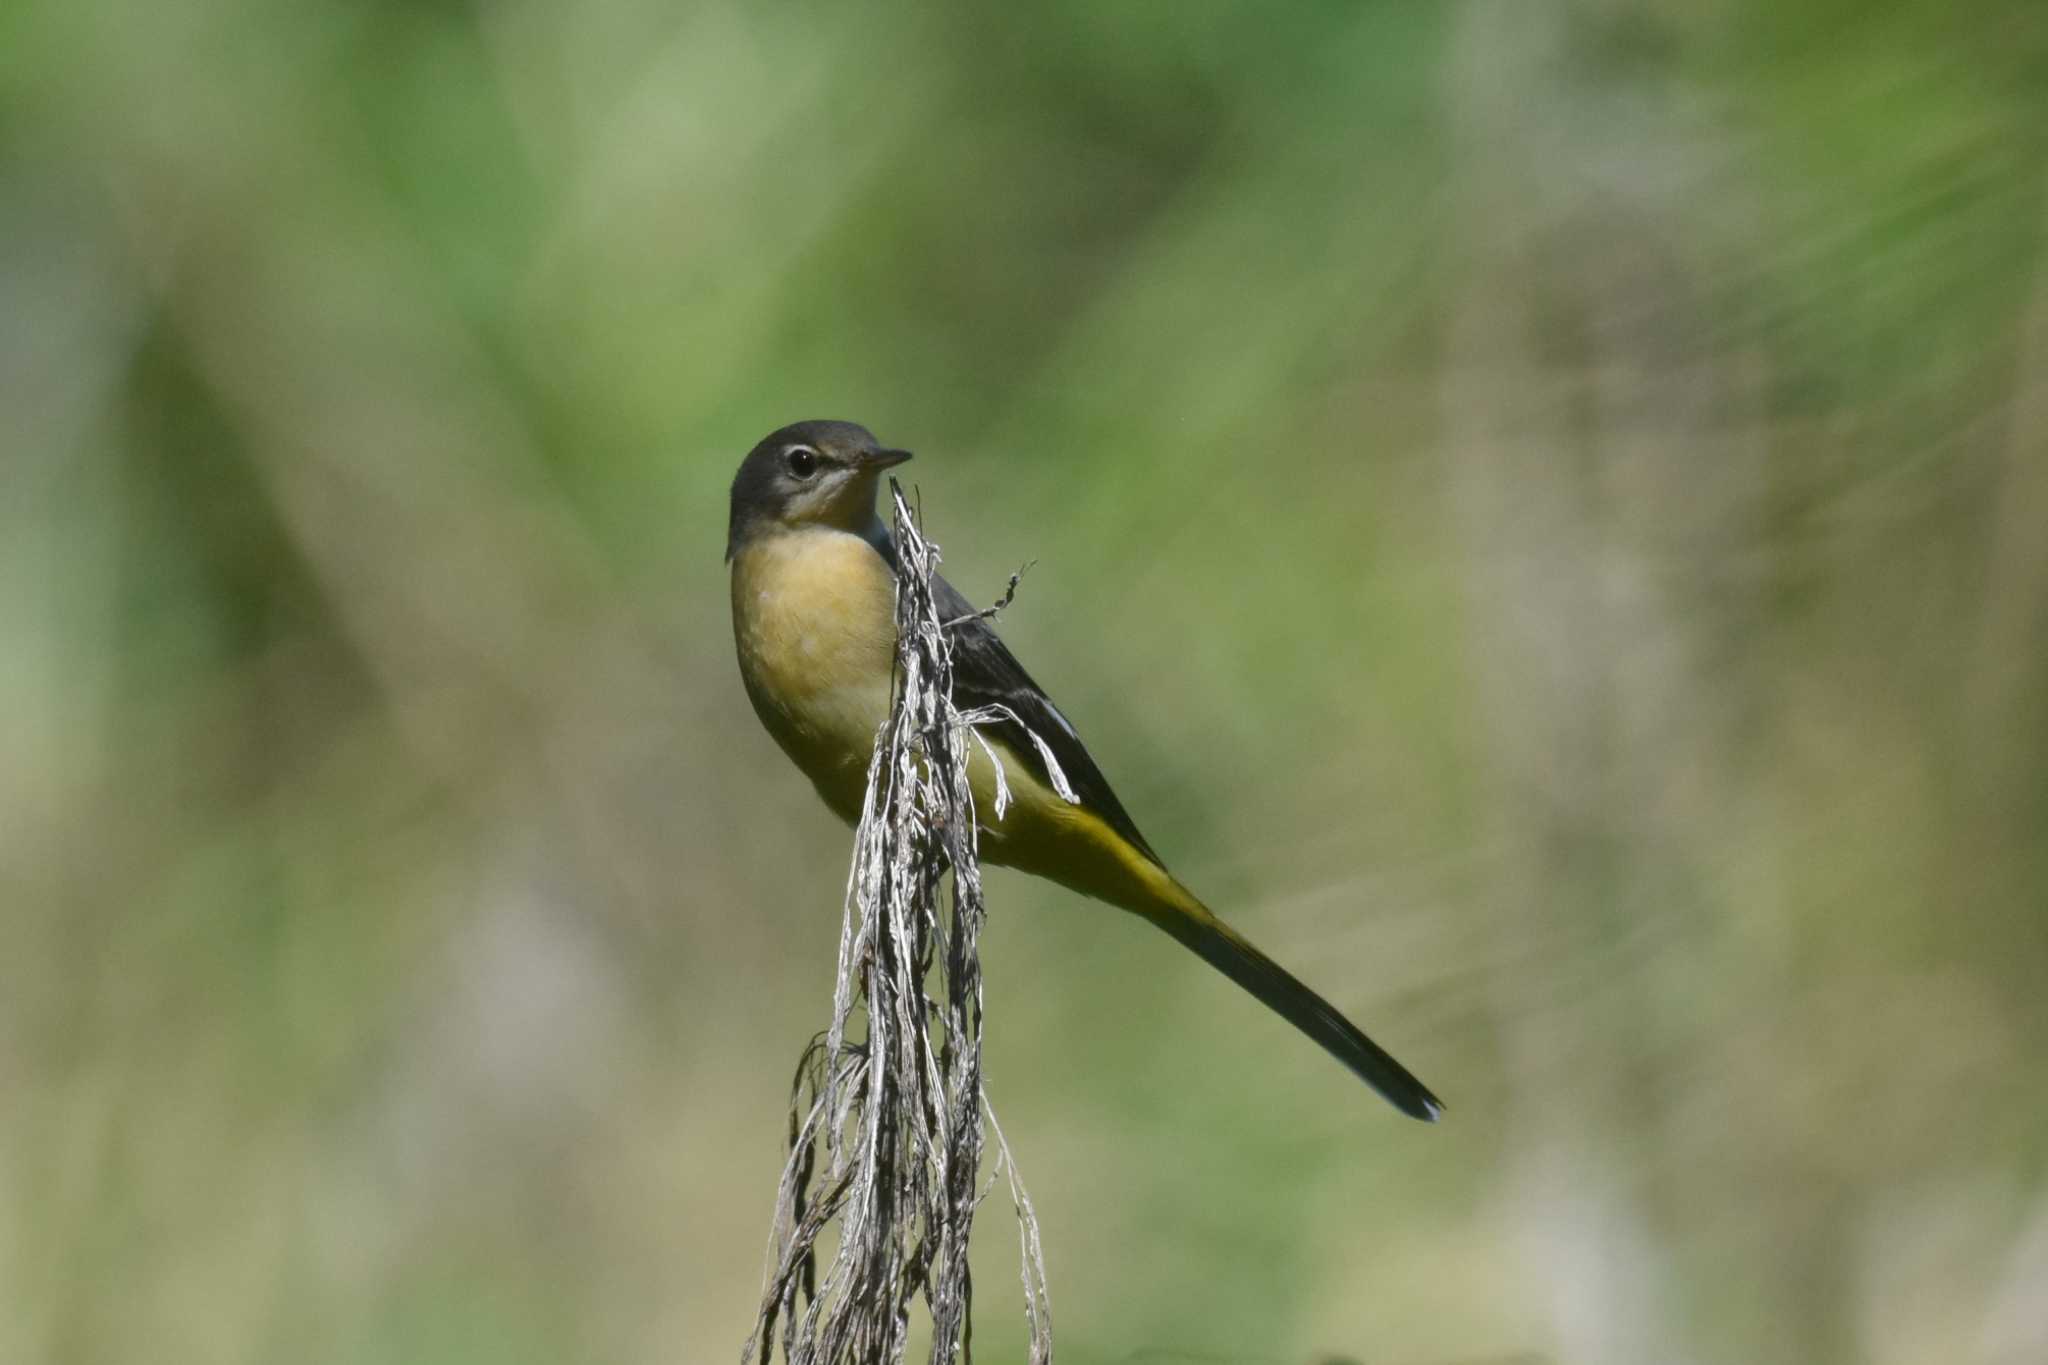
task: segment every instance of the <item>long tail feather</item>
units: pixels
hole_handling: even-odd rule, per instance
[[[1403,1113],[1433,1123],[1444,1111],[1443,1103],[1407,1069],[1348,1020],[1339,1011],[1189,896],[1190,907],[1146,916],[1324,1048]]]

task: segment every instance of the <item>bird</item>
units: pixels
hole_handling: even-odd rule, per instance
[[[741,462],[731,488],[727,549],[736,651],[744,689],[765,729],[842,821],[858,823],[875,737],[891,709],[896,639],[897,546],[875,507],[880,475],[912,458],[910,452],[882,446],[864,426],[840,420],[809,420],[782,426],[758,442]],[[1149,920],[1320,1045],[1407,1116],[1434,1122],[1444,1109],[1432,1091],[1334,1007],[1224,922],[1174,876],[1138,828],[1073,726],[969,601],[941,577],[932,581],[939,614],[952,635],[954,700],[961,709],[1002,708],[981,733],[1001,765],[1011,800],[996,818],[994,763],[975,745],[969,768],[984,861],[1030,873]],[[1026,727],[1049,748],[1074,798],[1064,797]]]

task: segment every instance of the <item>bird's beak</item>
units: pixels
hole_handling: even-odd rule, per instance
[[[912,453],[906,450],[890,449],[882,449],[864,453],[859,462],[864,469],[878,471],[895,467],[913,459]]]

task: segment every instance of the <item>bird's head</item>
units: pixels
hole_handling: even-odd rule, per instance
[[[866,428],[846,421],[814,420],[787,425],[761,440],[742,462],[733,482],[727,559],[751,536],[815,526],[862,532],[872,523],[878,474],[911,458],[910,452],[883,448]]]

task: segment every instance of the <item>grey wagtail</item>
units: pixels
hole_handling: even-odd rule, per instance
[[[907,451],[883,448],[864,427],[841,421],[805,421],[781,428],[760,441],[742,462],[732,486],[728,547],[738,661],[748,696],[765,727],[838,816],[852,824],[859,817],[874,740],[891,707],[895,648],[895,544],[875,508],[878,474],[911,458]],[[1443,1106],[1418,1079],[1325,1001],[1224,923],[1172,875],[1135,825],[1071,725],[967,600],[941,578],[934,583],[940,612],[952,623],[955,700],[964,709],[1001,705],[1048,745],[1079,801],[1070,803],[1054,790],[1044,758],[1012,721],[997,722],[982,732],[1001,761],[1012,801],[1002,818],[994,819],[994,767],[977,745],[971,749],[969,780],[984,831],[981,847],[987,861],[1020,869],[1144,917],[1190,948],[1323,1047],[1407,1115],[1434,1121]]]

